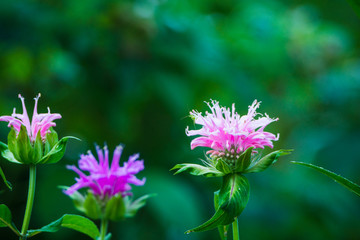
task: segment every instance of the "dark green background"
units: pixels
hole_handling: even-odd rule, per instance
[[[111,224],[110,229],[115,239],[166,239],[171,240],[184,239],[201,240],[219,239],[216,230],[203,233],[183,234],[185,230],[196,226],[208,219],[213,213],[213,192],[219,188],[222,180],[191,176],[184,174],[173,176],[169,169],[176,164],[185,162],[200,163],[199,159],[204,157],[204,149],[190,150],[190,139],[185,134],[186,125],[196,129],[188,115],[192,108],[204,112],[208,109],[202,101],[219,100],[221,105],[230,106],[234,102],[239,114],[246,114],[248,106],[255,98],[262,102],[259,112],[281,119],[267,127],[268,132],[280,133],[280,140],[275,143],[275,149],[295,149],[293,154],[282,158],[274,165],[263,173],[248,175],[251,186],[250,202],[239,219],[241,239],[347,240],[360,238],[360,198],[326,177],[309,169],[291,164],[291,160],[309,162],[328,168],[360,184],[360,107],[360,21],[346,1],[206,0],[145,0],[123,1],[88,0],[81,1],[29,0],[1,0],[0,7],[0,115],[10,115],[14,106],[21,112],[18,92],[25,97],[30,113],[33,106],[33,97],[40,92],[39,110],[44,113],[48,105],[52,112],[61,114],[63,118],[56,121],[59,136],[71,135],[81,138],[81,142],[70,140],[64,159],[57,165],[39,166],[35,202],[30,228],[38,228],[58,218],[65,213],[78,213],[67,196],[57,186],[73,184],[76,174],[64,168],[68,164],[76,164],[80,154],[106,142],[111,150],[121,142],[126,145],[121,161],[126,161],[129,155],[139,152],[147,168],[138,176],[147,178],[146,186],[134,188],[134,195],[158,193],[133,219]],[[26,201],[28,172],[26,167],[0,160],[0,165],[15,188],[11,193],[1,182],[0,202],[8,205],[12,211],[14,221],[20,229]],[[85,236],[64,228],[56,234],[43,233],[33,239],[85,239]],[[0,126],[0,141],[6,141],[9,130],[4,121]],[[9,229],[1,228],[1,239],[17,239]]]

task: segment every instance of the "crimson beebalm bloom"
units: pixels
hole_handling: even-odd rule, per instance
[[[32,117],[32,121],[30,122],[25,105],[25,100],[20,94],[18,95],[22,102],[23,114],[16,114],[16,109],[15,107],[11,116],[4,116],[0,117],[0,121],[5,121],[9,123],[7,127],[13,127],[16,131],[17,135],[20,131],[23,125],[26,129],[31,142],[34,142],[39,131],[41,136],[42,140],[45,140],[46,134],[50,132],[50,128],[57,125],[53,121],[61,118],[61,115],[57,113],[53,114],[50,113],[50,109],[48,106],[48,113],[44,113],[40,114],[37,113],[37,108],[38,100],[41,96],[39,93],[35,99],[34,97],[35,103]]]
[[[201,146],[210,148],[212,149],[206,152],[212,156],[216,156],[228,158],[239,158],[240,154],[250,148],[263,148],[266,146],[273,147],[272,141],[277,141],[279,138],[279,134],[275,135],[264,131],[265,127],[272,122],[278,120],[278,118],[274,119],[271,118],[266,114],[262,117],[255,119],[256,116],[261,114],[255,112],[261,103],[255,100],[251,106],[249,106],[248,114],[241,116],[235,112],[235,105],[233,104],[231,109],[219,106],[219,102],[212,100],[211,103],[207,103],[212,112],[206,112],[205,116],[194,110],[189,114],[194,118],[195,123],[204,126],[198,130],[186,130],[186,134],[189,136],[202,135],[192,140],[191,145],[191,149]]]
[[[80,176],[76,179],[77,183],[70,187],[64,192],[68,195],[72,195],[76,191],[82,188],[90,188],[93,194],[100,197],[102,199],[106,197],[110,198],[119,193],[123,196],[130,195],[131,184],[139,186],[145,184],[145,177],[141,180],[137,179],[135,175],[139,172],[144,169],[143,160],[138,160],[140,154],[135,154],[129,157],[129,161],[124,163],[123,167],[118,166],[123,148],[120,144],[114,151],[113,158],[111,164],[109,162],[109,152],[106,145],[103,150],[96,146],[97,155],[99,160],[97,160],[89,150],[87,155],[81,154],[79,162],[80,171],[76,166],[67,166],[67,168],[76,172]],[[81,170],[89,172],[89,175],[84,174]]]

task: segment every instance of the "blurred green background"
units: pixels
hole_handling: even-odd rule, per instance
[[[39,91],[42,95],[39,104],[40,112],[45,112],[48,105],[53,113],[60,113],[63,118],[56,121],[59,136],[74,135],[83,141],[70,140],[64,160],[55,165],[40,166],[34,207],[30,228],[38,228],[51,222],[65,213],[77,213],[70,199],[59,190],[58,185],[73,185],[76,174],[66,169],[65,165],[76,164],[80,154],[90,149],[94,151],[94,142],[103,145],[105,141],[111,150],[121,142],[126,145],[122,160],[137,151],[145,161],[146,170],[138,175],[148,178],[145,186],[133,188],[135,197],[148,193],[158,193],[133,219],[110,224],[113,239],[126,239],[207,240],[218,239],[217,230],[183,235],[184,231],[206,221],[213,213],[213,194],[220,186],[222,180],[198,177],[182,174],[174,176],[169,171],[175,164],[185,162],[200,163],[199,159],[204,157],[204,149],[190,150],[190,139],[185,134],[185,127],[196,128],[188,115],[192,108],[204,112],[208,109],[203,101],[216,100],[226,107],[235,102],[238,114],[246,114],[248,105],[256,98],[263,103],[258,111],[280,119],[266,129],[280,135],[280,140],[275,143],[275,149],[295,149],[294,153],[283,158],[263,173],[248,175],[251,186],[250,202],[240,217],[240,234],[242,239],[348,240],[360,238],[360,198],[326,177],[312,170],[291,164],[291,160],[302,161],[321,165],[360,184],[360,49],[360,21],[346,1],[224,0],[91,0],[79,1],[61,0],[0,0],[0,115],[10,115],[14,106],[20,113],[21,105],[17,96],[20,92],[26,99],[28,110],[33,108],[33,99]],[[9,205],[16,225],[21,228],[27,193],[28,171],[25,167],[9,163],[1,159],[0,164],[15,189],[11,192],[1,183],[0,202]],[[85,235],[64,229],[55,234],[46,233],[38,235],[33,239],[86,239]],[[6,141],[9,130],[6,123],[0,123],[0,141]],[[8,228],[1,228],[1,239],[17,239]]]

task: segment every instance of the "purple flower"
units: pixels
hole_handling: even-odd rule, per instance
[[[17,114],[15,107],[11,116],[4,116],[0,117],[0,121],[4,121],[9,122],[8,127],[12,127],[16,130],[17,134],[19,133],[22,125],[25,126],[26,130],[31,142],[34,142],[39,131],[41,135],[43,141],[44,141],[47,133],[50,132],[49,128],[57,125],[53,121],[56,119],[60,119],[61,115],[57,113],[53,114],[50,113],[50,109],[48,107],[48,113],[44,113],[40,114],[37,113],[37,106],[38,100],[41,95],[39,93],[35,100],[35,104],[31,122],[30,122],[25,105],[24,99],[19,93],[19,98],[21,99],[23,111],[23,114]]]
[[[190,130],[186,129],[187,136],[201,135],[191,141],[191,149],[201,146],[211,148],[207,153],[214,157],[216,156],[234,159],[239,157],[240,154],[250,147],[259,148],[263,148],[266,146],[273,147],[272,141],[277,141],[279,137],[279,133],[276,137],[274,134],[264,131],[264,128],[273,121],[277,121],[278,119],[272,119],[266,114],[263,116],[255,111],[259,107],[260,103],[255,100],[249,108],[247,115],[240,116],[239,114],[235,112],[235,105],[233,104],[231,109],[219,106],[219,102],[212,100],[211,103],[207,103],[212,112],[206,112],[204,117],[201,113],[194,110],[189,113],[194,119],[196,124],[202,125],[202,128],[198,130]],[[262,116],[255,119],[257,115],[261,115]]]
[[[98,196],[102,199],[105,197],[111,197],[119,193],[123,196],[130,195],[131,188],[130,184],[138,185],[139,186],[145,184],[145,177],[141,180],[137,179],[135,175],[139,172],[144,169],[143,160],[138,160],[140,154],[135,154],[129,157],[128,161],[124,163],[123,167],[118,166],[123,148],[124,147],[120,145],[115,148],[112,161],[110,166],[109,159],[109,153],[106,145],[103,150],[96,146],[97,155],[99,160],[97,160],[89,150],[87,155],[80,155],[79,166],[80,170],[75,166],[67,166],[67,168],[76,172],[80,177],[75,179],[77,182],[66,190],[64,194],[71,195],[81,188],[90,188],[93,194]],[[83,172],[81,170],[89,172],[89,176]]]

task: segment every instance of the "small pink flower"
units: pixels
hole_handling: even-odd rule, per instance
[[[99,161],[94,157],[90,151],[85,155],[80,155],[79,166],[80,170],[75,166],[67,166],[67,168],[76,172],[80,176],[76,179],[77,183],[70,187],[64,193],[71,196],[76,191],[82,188],[90,188],[93,194],[103,198],[106,196],[111,197],[121,192],[123,196],[132,194],[128,191],[132,190],[130,184],[138,185],[139,186],[145,184],[145,177],[141,180],[137,179],[135,175],[139,172],[144,169],[143,160],[138,160],[139,154],[135,154],[129,157],[128,162],[124,162],[123,167],[118,166],[123,148],[120,144],[114,151],[113,158],[111,164],[109,162],[109,153],[106,145],[102,151],[97,145],[96,148]],[[89,175],[84,174],[81,170],[89,172]]]
[[[279,133],[276,137],[274,134],[264,131],[265,127],[272,122],[278,120],[278,118],[272,120],[266,113],[264,117],[254,118],[260,113],[256,113],[256,109],[259,107],[260,103],[255,100],[251,106],[249,106],[248,114],[241,116],[235,112],[235,105],[233,104],[231,109],[219,106],[219,102],[212,100],[211,103],[207,103],[212,113],[206,112],[204,117],[201,113],[194,110],[189,113],[194,119],[196,124],[202,125],[202,128],[198,130],[192,130],[186,129],[187,136],[201,135],[191,141],[191,149],[201,146],[211,148],[207,153],[212,156],[216,156],[234,159],[247,149],[251,147],[263,149],[266,146],[273,147],[272,141],[277,141],[279,138]]]
[[[25,105],[24,99],[19,93],[19,98],[21,99],[23,111],[23,114],[17,114],[15,107],[11,116],[4,116],[0,117],[0,121],[4,121],[9,122],[8,127],[14,127],[14,128],[18,134],[22,125],[26,127],[27,133],[29,137],[31,142],[34,142],[39,131],[43,140],[45,140],[46,134],[50,132],[49,128],[57,125],[53,121],[56,119],[60,119],[61,115],[57,113],[51,114],[48,106],[48,113],[44,113],[40,114],[37,113],[37,106],[38,100],[41,95],[39,93],[35,100],[35,104],[31,122],[30,122]]]

